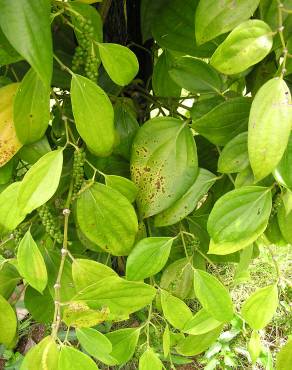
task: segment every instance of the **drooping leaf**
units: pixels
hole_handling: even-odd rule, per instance
[[[103,307],[108,307],[111,314],[118,316],[124,316],[136,311],[151,303],[156,293],[155,289],[149,285],[139,282],[131,282],[118,277],[107,277],[100,281],[91,285],[79,292],[77,294],[73,299],[75,301],[79,301],[87,303],[90,308],[95,309],[99,309]]]
[[[167,320],[171,325],[177,329],[183,329],[186,324],[192,317],[192,313],[188,306],[184,302],[178,298],[173,296],[166,291],[162,290],[161,293],[161,303],[164,315]]]
[[[259,4],[260,0],[241,0],[234,2],[230,0],[217,1],[211,0],[200,0],[196,10],[195,22],[196,32],[196,39],[198,44],[202,44],[213,39],[217,36],[229,31],[251,17]]]
[[[259,289],[248,298],[244,303],[241,310],[241,314],[243,318],[249,325],[253,329],[257,330],[262,329],[270,322],[272,318],[275,313],[278,306],[278,290],[276,285],[269,285],[269,286]]]
[[[218,162],[218,171],[222,173],[236,173],[240,172],[248,167],[249,163],[247,144],[248,133],[245,132],[238,135],[229,142],[227,144],[223,149],[220,155]]]
[[[162,370],[163,366],[163,365],[156,353],[154,352],[152,348],[148,348],[142,355],[139,360],[139,370]]]
[[[142,280],[146,278],[154,275],[159,272],[163,268],[166,263],[168,259],[173,241],[173,238],[167,237],[150,237],[141,240],[137,243],[132,251],[128,257],[126,267],[126,275],[127,279],[132,280]]]
[[[72,107],[77,129],[80,135],[87,145],[90,151],[97,156],[107,156],[112,152],[115,138],[114,133],[114,112],[110,100],[103,90],[93,82],[86,78],[80,75],[74,74],[71,83],[71,95]]]
[[[205,62],[199,59],[188,57],[183,57],[178,59],[174,62],[172,67],[169,71],[170,76],[178,86],[187,90],[193,93],[217,93],[221,91],[222,87],[222,81],[220,76],[214,68],[209,65]]]
[[[18,83],[13,83],[0,88],[0,167],[6,164],[18,151],[22,146],[22,144],[19,140],[16,135],[15,127],[13,121],[13,103],[15,95],[19,85]]]
[[[234,314],[233,310],[233,306],[230,294],[224,285],[217,279],[212,275],[204,271],[196,269],[194,273],[194,288],[195,294],[198,299],[205,310],[213,317],[220,322],[227,322],[231,320]]]
[[[26,0],[21,1],[15,0],[0,0],[1,11],[0,18],[0,26],[3,32],[15,50],[28,61],[38,74],[45,85],[49,86],[51,81],[53,62],[52,42],[50,20],[50,2],[46,0],[41,0],[37,2]]]
[[[216,145],[226,145],[231,140],[239,134],[246,131],[248,122],[249,113],[251,105],[251,99],[244,97],[237,97],[226,101],[217,106],[197,120],[193,121],[192,126],[197,132],[206,138],[212,143]]]
[[[133,207],[127,199],[117,191],[100,183],[96,183],[81,194],[77,201],[77,220],[81,230],[88,239],[93,242],[106,251],[114,255],[128,255],[132,249],[138,229],[138,224],[136,214]]]
[[[292,190],[292,135],[290,134],[289,140],[285,151],[280,161],[277,166],[273,172],[273,174],[278,183],[283,186],[291,190]]]
[[[9,346],[13,340],[16,334],[17,324],[17,320],[16,315],[13,309],[8,302],[7,300],[0,295],[0,343],[5,345],[5,346],[9,347]]]
[[[253,172],[257,180],[261,180],[275,169],[282,157],[288,143],[292,122],[291,97],[289,89],[285,82],[279,78],[273,78],[263,85],[257,93],[252,104],[249,121],[248,138],[248,148],[249,158]]]
[[[214,183],[216,179],[215,175],[208,171],[202,168],[199,168],[198,176],[192,186],[188,189],[186,193],[171,206],[165,210],[155,216],[155,225],[159,227],[164,226],[171,225],[176,223],[180,221],[189,214],[195,209],[198,203],[208,191]]]
[[[246,186],[230,191],[222,196],[215,204],[208,218],[208,232],[212,239],[210,243],[209,254],[228,254],[234,252],[243,248],[255,241],[264,231],[267,226],[272,204],[270,188],[257,186]]]
[[[41,139],[47,129],[50,118],[50,89],[46,86],[33,69],[30,69],[25,76],[18,88],[14,101],[13,115],[15,128],[18,139],[24,144],[29,144],[38,140]]]
[[[75,286],[77,291],[80,291],[88,286],[101,280],[106,277],[114,276],[118,276],[116,272],[109,267],[104,264],[92,260],[86,259],[81,259],[75,258],[72,264],[72,274]]]
[[[113,175],[105,175],[105,181],[106,185],[116,190],[126,197],[129,201],[131,203],[133,203],[137,195],[138,190],[136,184],[134,183],[130,180],[124,177]]]
[[[140,328],[126,328],[124,329],[120,329],[106,334],[106,336],[110,341],[112,345],[112,352],[109,354],[115,359],[115,363],[105,362],[110,365],[119,364],[117,365],[123,364],[129,361],[133,357],[138,341],[140,333]]]
[[[193,335],[199,335],[210,332],[211,331],[222,325],[222,322],[221,322],[217,320],[207,311],[203,308],[194,315],[185,325],[183,329],[183,332]]]
[[[98,368],[94,361],[87,355],[76,349],[72,347],[67,346],[63,346],[61,349],[60,353],[58,366],[58,370],[78,370],[82,369],[91,370],[97,370]]]
[[[291,338],[281,349],[278,353],[277,355],[276,364],[276,369],[279,370],[289,370],[289,367],[292,362],[292,343]]]
[[[124,46],[118,44],[110,43],[98,43],[99,51],[102,63],[106,71],[110,77],[117,85],[124,86],[130,83],[136,75],[138,73],[139,67],[138,61],[136,55],[128,48]]]
[[[271,50],[273,43],[272,31],[266,23],[260,20],[254,19],[242,23],[232,30],[232,31],[218,48],[217,48],[210,61],[211,65],[222,73],[229,75],[236,74],[246,70],[251,66],[261,61]]]
[[[59,184],[63,162],[63,149],[59,149],[47,153],[38,160],[26,173],[20,185],[18,195],[17,203],[19,208],[23,213],[28,214],[48,201],[55,193]]]
[[[187,356],[194,356],[199,354],[203,352],[209,348],[218,337],[220,334],[222,330],[223,324],[215,329],[206,333],[199,335],[190,335],[183,340],[179,342],[179,343],[176,348],[177,352],[182,355]]]
[[[17,257],[18,269],[20,273],[27,282],[31,286],[41,293],[42,293],[45,288],[47,284],[48,279],[46,267],[44,260],[40,251],[39,250],[37,245],[33,239],[31,234],[29,230],[28,230],[22,239],[18,247],[17,253]]]
[[[195,141],[189,128],[181,121],[177,119],[169,117],[159,118],[150,119],[141,127],[138,132],[133,143],[131,162],[131,170],[132,178],[139,190],[137,198],[137,203],[142,217],[148,217],[156,214],[167,208],[180,198],[193,183],[197,175],[197,158]]]

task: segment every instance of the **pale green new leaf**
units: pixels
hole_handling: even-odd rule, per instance
[[[85,142],[92,153],[98,156],[108,156],[112,153],[115,138],[114,127],[114,113],[112,105],[108,97],[104,91],[92,81],[80,75],[74,74],[71,83],[71,97],[73,114],[75,119],[76,127],[80,135]]]
[[[17,266],[19,271],[22,276],[27,282],[31,286],[41,293],[45,288],[47,284],[48,280],[47,271],[45,263],[41,253],[39,250],[37,245],[33,239],[29,229],[22,239],[18,247],[17,254]]]
[[[139,370],[162,370],[163,366],[163,365],[156,353],[154,352],[152,348],[148,348],[142,355],[139,360]]]
[[[164,266],[168,259],[173,241],[173,238],[167,237],[148,237],[150,238],[145,238],[139,241],[135,246],[128,257],[126,267],[126,276],[128,280],[142,280],[146,278],[154,275],[160,271]]]
[[[192,317],[192,313],[188,306],[181,300],[162,289],[161,294],[161,303],[164,315],[166,319],[171,325],[177,329],[183,329],[186,324]]]
[[[59,149],[48,153],[41,157],[26,173],[19,187],[17,205],[22,213],[28,214],[48,201],[53,196],[57,189],[59,184],[63,162],[63,150]]]
[[[3,298],[0,294],[0,343],[5,345],[6,347],[10,347],[9,346],[13,340],[16,334],[17,324],[17,320],[16,315],[13,309],[5,298]]]
[[[249,120],[248,137],[248,150],[250,163],[256,180],[260,180],[271,173],[276,167],[280,161],[288,144],[292,123],[291,95],[288,87],[283,79],[279,78],[273,78],[267,82],[260,88],[255,97],[252,104]]]
[[[220,45],[212,56],[210,62],[212,66],[222,73],[229,75],[236,74],[246,70],[251,66],[261,61],[271,50],[273,43],[273,33],[269,26],[264,22],[260,20],[254,19],[242,23],[234,29]]]
[[[117,85],[124,86],[130,83],[136,75],[138,73],[139,67],[138,61],[136,55],[128,48],[124,46],[118,44],[110,43],[100,43],[98,44],[100,56],[103,65],[106,71],[110,77]]]
[[[263,329],[272,319],[277,309],[278,305],[278,290],[276,285],[272,285],[259,289],[248,298],[244,303],[241,310],[241,314],[244,320],[248,323],[251,328],[256,330]]]
[[[251,336],[251,337],[248,343],[248,350],[253,364],[255,364],[257,360],[260,355],[262,348],[261,340],[260,337],[259,333],[255,330],[253,330]]]
[[[59,361],[58,366],[58,370],[79,370],[83,369],[90,370],[97,370],[98,368],[94,361],[87,355],[80,351],[72,347],[66,346],[62,346],[60,353]]]

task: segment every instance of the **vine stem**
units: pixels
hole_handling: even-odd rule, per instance
[[[70,183],[68,194],[65,206],[63,210],[64,220],[64,228],[63,245],[61,251],[61,259],[58,272],[56,281],[54,286],[55,294],[55,306],[54,317],[52,327],[52,335],[56,340],[61,321],[61,301],[60,303],[61,298],[60,294],[61,286],[61,280],[64,268],[66,258],[69,252],[68,249],[68,233],[69,217],[71,212],[70,209],[73,191],[73,178]]]

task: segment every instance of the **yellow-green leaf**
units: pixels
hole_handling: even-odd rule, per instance
[[[9,347],[9,346],[13,340],[16,334],[17,324],[17,320],[16,315],[13,309],[7,301],[0,294],[0,343],[5,345],[5,346]]]

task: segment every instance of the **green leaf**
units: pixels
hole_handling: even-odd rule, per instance
[[[240,254],[240,260],[238,264],[237,265],[234,276],[234,284],[242,283],[250,278],[250,274],[248,268],[250,263],[251,263],[253,256],[253,244],[251,244],[243,249]]]
[[[165,329],[163,333],[163,354],[166,359],[169,354],[170,348],[170,332],[169,327],[166,323]]]
[[[139,370],[162,370],[163,366],[163,365],[156,353],[154,352],[152,348],[148,348],[142,355],[139,360]]]
[[[218,95],[211,97],[207,97],[201,96],[198,101],[195,101],[190,111],[191,118],[192,118],[194,122],[196,120],[200,118],[209,112],[214,108],[219,105],[225,101],[224,97],[220,95]]]
[[[229,75],[236,74],[244,71],[253,65],[261,61],[271,50],[273,43],[273,33],[269,26],[263,21],[254,19],[242,23],[234,29],[232,31],[218,48],[217,48],[210,61],[211,65],[222,73]]]
[[[247,167],[236,175],[236,177],[234,183],[235,188],[239,188],[245,186],[253,185],[255,183],[255,179],[251,168],[249,164],[248,167]]]
[[[138,341],[140,333],[140,328],[125,328],[108,333],[106,336],[110,341],[112,345],[112,352],[109,354],[116,360],[115,364],[106,362],[106,363],[110,365],[119,364],[117,365],[123,364],[129,361],[133,357]]]
[[[36,290],[29,286],[25,289],[24,303],[25,307],[29,312],[34,320],[39,323],[50,324],[53,320],[55,307],[53,299],[48,288],[43,291],[42,294]]]
[[[217,279],[212,275],[204,271],[200,270],[195,270],[194,275],[194,288],[195,294],[198,299],[205,310],[212,316],[217,320],[221,322],[229,322],[232,318],[234,314],[233,308],[233,304],[229,293],[225,286]]]
[[[263,233],[267,226],[271,210],[272,204],[271,193],[269,188],[257,186],[244,186],[244,187],[230,191],[217,200],[209,216],[207,226],[208,232],[212,239],[210,243],[209,254],[228,254],[234,252],[243,248],[250,244],[254,241]]]
[[[262,346],[260,336],[258,332],[254,330],[253,329],[251,336],[251,337],[248,343],[248,350],[253,364],[255,364],[260,355],[260,354],[262,350]]]
[[[292,211],[288,212],[286,210],[283,201],[278,209],[277,216],[278,223],[280,230],[281,233],[287,243],[291,244],[292,242],[292,230],[291,226],[292,218]]]
[[[48,336],[43,339],[38,344],[31,348],[24,358],[20,366],[20,370],[53,370],[60,369],[58,366],[59,355],[59,351],[54,339],[50,336]]]
[[[17,91],[14,102],[14,123],[17,135],[20,141],[24,144],[29,144],[38,140],[41,139],[47,129],[50,118],[50,90],[42,81],[34,70],[30,69],[26,74],[21,83]]]
[[[185,325],[182,331],[188,334],[195,335],[199,335],[210,332],[223,324],[219,321],[214,318],[207,310],[203,308],[194,315]]]
[[[290,133],[288,144],[284,153],[280,161],[277,166],[273,172],[273,174],[277,182],[281,185],[291,190],[292,190],[292,136]]]
[[[96,358],[100,361],[107,363],[108,362],[112,363],[116,363],[116,361],[110,354],[112,351],[112,344],[110,340],[103,334],[96,330],[91,328],[84,328],[82,329],[77,329],[76,332],[77,338],[80,343],[82,347],[87,353]]]
[[[137,74],[139,69],[138,61],[136,55],[128,48],[124,46],[118,44],[110,43],[99,43],[98,46],[101,59],[103,65],[106,71],[110,77],[117,85],[124,86],[130,83]]]
[[[92,153],[98,156],[107,156],[112,152],[115,138],[114,127],[114,114],[111,102],[105,92],[93,82],[86,78],[80,75],[74,74],[71,83],[71,97],[73,114],[75,119],[76,127],[80,135],[85,142]]]
[[[185,356],[194,356],[199,354],[203,352],[209,348],[216,340],[222,331],[223,325],[222,325],[217,328],[207,333],[206,333],[199,335],[190,335],[183,340],[179,342],[179,343],[176,348],[177,352],[182,355]]]
[[[236,1],[236,2],[229,0],[218,1],[210,0],[200,0],[196,10],[195,22],[196,32],[196,40],[199,45],[213,39],[217,36],[225,33],[229,31],[251,17],[259,5],[260,0],[252,0]]]
[[[66,346],[62,346],[60,353],[59,361],[58,366],[58,370],[78,370],[82,369],[91,370],[97,370],[98,368],[94,361],[88,356],[80,351],[72,347]]]
[[[284,80],[277,78],[273,78],[264,84],[257,93],[252,104],[249,121],[248,138],[248,145],[249,159],[255,176],[257,180],[261,180],[275,169],[282,157],[287,146],[290,134],[292,123],[291,96],[289,89]]]
[[[28,214],[48,201],[55,193],[58,187],[61,175],[63,160],[63,150],[59,149],[48,153],[41,157],[26,173],[20,185],[18,195],[17,203],[19,208],[23,213]]]
[[[80,291],[90,285],[96,283],[104,278],[112,276],[118,276],[116,272],[109,267],[104,264],[92,260],[86,259],[81,259],[75,258],[72,264],[72,274],[75,286],[77,291]]]
[[[165,265],[168,259],[173,241],[173,238],[167,237],[149,237],[139,241],[135,246],[128,257],[126,267],[126,275],[127,279],[132,280],[142,280],[146,278],[154,275],[160,271]]]
[[[158,16],[160,11],[164,5],[165,5],[167,0],[142,0],[140,6],[141,27],[141,31],[143,39],[143,44],[152,37],[151,28],[154,19]]]
[[[148,217],[157,214],[170,206],[184,194],[194,182],[197,175],[197,157],[195,141],[189,128],[180,120],[170,117],[159,118],[148,120],[139,130],[133,142],[131,162],[131,170],[132,178],[139,190],[137,198],[137,204],[142,217]]]
[[[251,328],[256,330],[263,329],[272,319],[277,309],[278,305],[278,290],[276,285],[269,285],[269,286],[259,289],[248,298],[244,303],[241,310],[241,314],[243,318],[248,324]]]
[[[10,347],[9,346],[13,340],[16,334],[17,324],[17,320],[16,315],[14,311],[6,299],[4,298],[0,295],[0,343],[5,345],[6,347]]]
[[[134,202],[137,195],[138,189],[135,183],[134,183],[130,180],[124,177],[113,175],[104,175],[106,185],[118,191],[119,192],[128,199],[130,203]]]
[[[230,141],[225,146],[220,154],[218,162],[218,171],[222,173],[237,173],[242,171],[248,167],[249,163],[247,144],[248,133],[245,132],[238,135]]]
[[[139,282],[131,282],[118,277],[107,277],[100,281],[91,285],[79,292],[77,294],[73,299],[75,301],[79,301],[87,303],[90,308],[95,309],[99,309],[105,306],[109,308],[111,314],[118,316],[124,316],[136,311],[151,303],[156,293],[155,289],[149,285]]]
[[[18,206],[17,201],[20,186],[21,182],[15,182],[10,184],[7,188],[0,193],[0,235],[3,235],[13,230],[23,221],[25,217],[25,213],[23,213],[21,208]]]
[[[181,88],[170,78],[170,74],[169,72],[174,62],[174,58],[166,49],[158,58],[154,66],[152,78],[152,84],[153,90],[156,96],[163,97],[179,97],[181,93]]]
[[[4,262],[0,264],[0,295],[7,299],[10,297],[14,290],[17,284],[20,282],[21,278],[17,270],[11,263],[7,262]]]
[[[50,2],[47,0],[41,0],[37,2],[26,0],[19,1],[17,0],[0,0],[0,6],[1,10],[0,17],[0,26],[3,32],[15,50],[28,61],[38,74],[45,85],[49,86],[51,81],[53,62],[52,39],[51,35],[50,14]]]
[[[45,136],[40,140],[38,141],[28,145],[23,146],[18,153],[19,158],[32,165],[33,164],[37,162],[42,156],[51,151],[51,148],[48,141],[46,136]]]
[[[242,132],[246,131],[251,103],[251,99],[244,97],[237,97],[226,101],[217,106],[197,120],[192,123],[192,127],[200,134],[210,141],[212,143],[216,145],[225,145],[232,139]]]
[[[16,51],[11,45],[5,36],[1,29],[0,30],[0,66],[1,66],[17,62],[23,59]]]
[[[205,62],[199,59],[188,57],[182,57],[177,59],[170,70],[169,69],[169,74],[176,84],[192,93],[217,93],[221,91],[222,87],[222,80],[220,76],[214,68],[209,65]]]
[[[178,298],[173,296],[165,290],[161,290],[161,303],[164,315],[166,319],[171,325],[177,329],[183,329],[186,324],[192,317],[192,313],[188,306],[184,302]]]
[[[18,269],[20,273],[27,282],[31,286],[41,293],[42,293],[46,286],[48,281],[46,266],[43,257],[31,235],[30,230],[28,230],[22,239],[18,247],[17,253],[17,257]]]
[[[276,364],[276,369],[279,370],[289,370],[289,367],[292,362],[292,343],[291,338],[280,350],[277,355]]]
[[[104,185],[99,183],[95,183],[80,195],[77,201],[77,220],[81,230],[88,239],[93,242],[106,251],[114,255],[128,255],[132,249],[138,229],[138,224],[136,214],[134,208],[126,198],[117,191]]]
[[[198,176],[192,186],[188,189],[186,193],[171,206],[157,215],[155,217],[154,221],[156,226],[160,227],[174,224],[182,220],[196,208],[198,203],[209,190],[216,180],[216,176],[207,170],[199,168]]]

